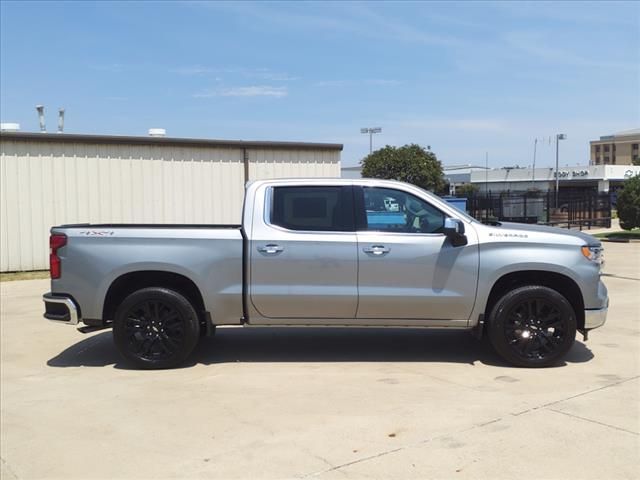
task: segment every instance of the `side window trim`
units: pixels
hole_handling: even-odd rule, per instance
[[[427,204],[443,216],[443,220],[452,216],[436,207],[429,201],[410,192],[395,188],[379,187],[370,187],[359,185],[354,185],[354,216],[356,229],[356,233],[363,234],[400,235],[423,236],[444,236],[444,232],[399,232],[379,230],[369,230],[364,197],[365,188],[383,188],[389,190],[397,190],[406,195],[410,195],[418,198]]]
[[[352,235],[356,232],[355,219],[355,208],[354,185],[315,185],[311,186],[307,185],[297,185],[271,185],[265,191],[265,208],[263,214],[263,220],[266,226],[285,232],[299,234],[348,234]],[[343,195],[347,198],[351,208],[350,224],[346,230],[298,230],[292,229],[273,223],[275,196],[275,189],[280,188],[286,188],[289,187],[296,187],[300,188],[307,187],[338,187],[344,190],[349,190]],[[344,194],[341,191],[339,198]]]

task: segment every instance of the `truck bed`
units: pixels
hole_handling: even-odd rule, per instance
[[[62,262],[62,274],[60,278],[52,280],[52,291],[64,294],[71,294],[82,308],[82,319],[99,319],[104,317],[104,303],[110,288],[115,282],[126,281],[136,282],[135,278],[160,277],[169,273],[180,276],[196,285],[202,295],[205,310],[211,313],[213,320],[216,324],[239,324],[244,312],[242,302],[244,233],[241,225],[229,224],[127,224],[107,223],[99,224],[84,223],[51,227],[51,234],[65,234],[67,244],[58,252]]]

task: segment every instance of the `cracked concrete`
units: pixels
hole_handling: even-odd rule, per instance
[[[413,444],[408,444],[401,447],[392,449],[378,453],[378,454],[352,461],[341,465],[331,466],[331,468],[309,474],[301,478],[321,477],[325,474],[343,469],[357,464],[416,447],[445,438],[455,439],[458,435],[466,433],[476,429],[481,429],[487,426],[492,425],[504,420],[509,416],[505,416],[498,418],[455,432],[451,434],[422,440]],[[640,375],[635,377],[617,382],[597,389],[588,391],[542,405],[534,407],[525,411],[516,413],[512,412],[508,415],[515,416],[525,415],[540,409],[544,409],[585,421],[595,423],[602,426],[629,433],[636,436],[640,435],[639,431],[632,431],[612,425],[551,408],[549,406],[554,405],[587,395],[608,388],[612,388],[624,383],[640,379]],[[458,473],[464,469],[456,469]],[[457,444],[461,446],[465,444]]]
[[[633,435],[640,435],[638,432],[633,431],[618,427],[617,426],[591,419],[558,410],[552,409],[550,408],[551,411],[568,416],[582,420],[595,423],[606,427],[629,433]]]
[[[221,329],[217,337],[202,344],[190,366],[173,371],[141,372],[123,369],[107,331],[83,336],[70,327],[49,324],[41,318],[40,294],[49,288],[46,280],[0,283],[1,478],[118,478],[195,478],[252,479],[299,478],[340,479],[373,478],[608,479],[637,478],[640,461],[640,325],[637,283],[628,279],[640,279],[640,244],[605,244],[611,307],[607,325],[591,334],[589,342],[577,341],[563,366],[549,369],[517,369],[504,366],[487,348],[462,332],[371,329]]]

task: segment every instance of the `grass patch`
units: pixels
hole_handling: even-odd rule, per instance
[[[44,279],[49,278],[49,270],[44,270],[42,271],[14,272],[6,273],[0,273],[0,282],[23,280]]]
[[[636,228],[629,231],[620,231],[601,233],[593,235],[598,238],[609,239],[624,239],[629,240],[633,239],[636,240],[640,239],[640,228]]]

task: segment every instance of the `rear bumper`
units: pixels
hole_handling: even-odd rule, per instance
[[[54,294],[50,292],[43,295],[43,301],[45,304],[45,309],[44,318],[57,323],[72,325],[77,325],[80,323],[81,319],[78,307],[71,298]]]
[[[606,321],[608,310],[608,299],[604,308],[596,309],[591,309],[585,310],[585,324],[584,326],[585,330],[589,330],[597,328],[603,325]]]

